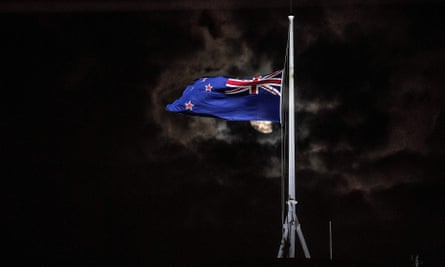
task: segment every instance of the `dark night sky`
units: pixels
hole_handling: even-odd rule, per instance
[[[288,1],[176,1],[84,2],[67,1],[55,4],[43,1],[17,1],[0,3],[2,77],[1,82],[3,150],[2,188],[6,206],[2,211],[2,242],[7,248],[3,261],[14,263],[28,261],[35,263],[131,263],[217,261],[271,261],[276,257],[281,235],[280,126],[274,125],[274,134],[259,134],[246,122],[228,122],[209,118],[189,117],[164,111],[164,106],[179,97],[184,87],[196,78],[206,75],[249,76],[282,68],[286,44],[289,8]],[[419,255],[427,266],[445,266],[445,170],[444,166],[445,104],[445,6],[435,1],[304,1],[294,4],[298,111],[297,208],[307,242],[315,262],[322,262],[328,259],[328,221],[332,219],[334,227],[334,259],[344,263],[389,263],[408,266],[411,255]]]

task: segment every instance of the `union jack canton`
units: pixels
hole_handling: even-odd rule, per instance
[[[227,90],[224,92],[227,94],[236,94],[248,91],[250,95],[251,94],[258,94],[260,89],[265,90],[274,95],[281,96],[281,81],[282,71],[281,70],[262,76],[256,76],[249,80],[245,80],[233,79],[229,78],[226,83],[227,87],[235,89]]]

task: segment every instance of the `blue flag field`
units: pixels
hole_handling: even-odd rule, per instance
[[[227,120],[240,121],[263,120],[275,122],[280,122],[280,110],[282,79],[282,71],[280,70],[266,75],[253,77],[252,79],[239,79],[229,78],[222,76],[200,78],[196,80],[185,89],[181,97],[172,103],[166,106],[167,111],[200,116],[209,116]]]

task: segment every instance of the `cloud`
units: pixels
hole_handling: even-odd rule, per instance
[[[437,40],[438,29],[433,25],[437,25],[438,14],[432,11],[433,7],[423,6],[421,11],[436,14],[428,19],[431,23],[420,21],[421,17],[410,8],[405,9],[377,7],[373,8],[360,8],[353,6],[338,8],[325,6],[314,8],[303,16],[305,26],[300,28],[298,39],[302,39],[296,59],[298,140],[298,168],[299,186],[309,191],[318,190],[329,195],[345,196],[361,191],[364,201],[371,203],[378,201],[375,196],[398,187],[421,183],[425,179],[439,180],[438,165],[432,165],[440,148],[426,145],[434,135],[437,142],[437,121],[443,109],[441,103],[445,100],[441,86],[444,81],[432,66],[440,67],[444,50],[438,43],[422,41],[431,38]],[[417,50],[416,39],[421,41],[427,50]],[[423,25],[412,28],[417,23]]]
[[[193,32],[196,39],[199,44],[196,48],[192,47],[180,56],[173,58],[164,66],[156,87],[151,89],[152,105],[150,111],[154,119],[161,127],[166,136],[182,143],[188,143],[196,139],[208,139],[212,138],[223,139],[229,142],[236,138],[236,134],[231,132],[226,122],[208,118],[192,118],[166,112],[164,106],[178,97],[187,84],[199,77],[221,75],[241,77],[258,73],[267,73],[272,71],[270,62],[263,60],[260,65],[254,67],[251,63],[256,57],[247,43],[242,38],[242,32],[232,23],[233,19],[230,12],[223,12],[219,13],[205,10],[197,12],[192,12],[183,30]]]
[[[313,7],[302,7],[296,10],[297,49],[296,68],[297,87],[298,165],[299,171],[309,171],[316,174],[310,184],[322,184],[333,177],[340,177],[338,192],[346,194],[356,190],[368,192],[380,187],[386,188],[416,181],[420,178],[393,172],[402,165],[379,167],[377,171],[368,167],[381,161],[389,161],[401,153],[411,153],[422,158],[428,155],[430,149],[426,145],[436,126],[436,122],[441,110],[440,99],[444,98],[438,87],[442,79],[435,74],[424,75],[436,61],[431,57],[424,59],[418,54],[406,54],[412,44],[406,44],[406,39],[414,38],[410,27],[414,15],[409,10],[347,6],[337,8],[328,5]],[[221,121],[209,118],[189,117],[166,113],[162,106],[178,97],[184,86],[200,76],[221,74],[241,76],[257,72],[267,72],[282,64],[285,39],[287,28],[287,19],[276,20],[281,11],[254,10],[233,10],[222,12],[206,10],[193,12],[180,31],[193,33],[191,42],[196,44],[197,49],[191,48],[164,63],[157,85],[150,92],[153,106],[150,111],[165,137],[172,141],[184,144],[214,139],[230,143],[240,142],[249,135],[236,123]],[[268,136],[259,135],[253,139],[261,145],[272,145],[277,147],[281,139],[278,131]],[[280,167],[273,155],[267,176],[277,176]],[[277,23],[263,25],[260,31],[256,31],[252,21],[262,20],[273,20]],[[431,45],[433,49],[430,55],[441,53],[442,47]],[[240,12],[248,12],[248,16],[240,16]],[[421,123],[424,127],[415,127]]]

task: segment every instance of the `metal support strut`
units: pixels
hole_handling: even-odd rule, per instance
[[[296,214],[296,207],[297,201],[293,200],[287,201],[288,207],[288,213],[284,222],[283,227],[283,232],[280,246],[278,254],[278,258],[285,258],[283,257],[291,258],[295,258],[295,233],[297,233],[298,237],[304,253],[306,259],[311,259],[310,253],[305,240],[298,218]]]

